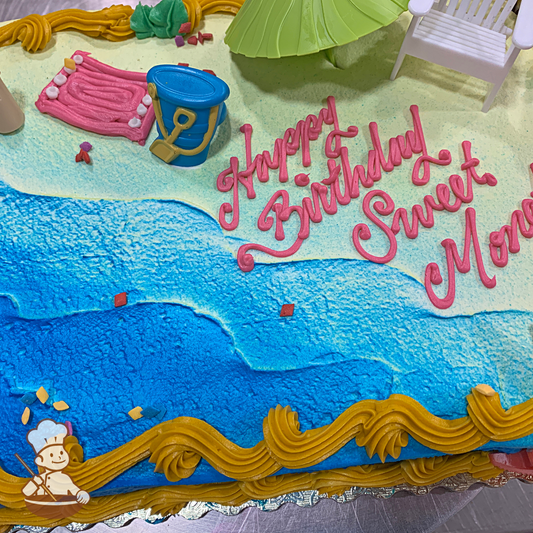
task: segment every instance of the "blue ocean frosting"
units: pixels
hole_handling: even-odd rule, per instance
[[[508,311],[442,318],[420,303],[425,295],[422,284],[393,268],[357,260],[308,261],[257,266],[251,273],[241,273],[217,223],[201,210],[176,201],[89,201],[27,195],[4,186],[0,208],[0,255],[2,262],[0,285],[5,296],[0,301],[0,407],[7,430],[0,433],[0,455],[8,472],[25,475],[13,453],[30,454],[20,420],[23,394],[44,385],[52,396],[50,401],[65,400],[71,409],[60,413],[38,403],[32,406],[33,422],[48,417],[71,422],[88,458],[96,456],[125,443],[157,423],[157,419],[132,421],[127,412],[135,406],[164,406],[167,419],[191,415],[210,423],[239,446],[250,447],[262,439],[262,420],[275,404],[288,405],[298,412],[302,430],[327,425],[352,404],[363,399],[386,399],[392,392],[410,395],[434,414],[448,419],[466,415],[465,397],[473,385],[485,382],[502,391],[502,403],[509,406],[533,397],[533,385],[527,377],[531,363],[522,354],[532,352],[531,313]],[[145,461],[112,482],[102,493],[124,487],[167,484],[163,474],[153,474],[153,466]],[[313,470],[376,462],[352,442]],[[226,479],[203,462],[187,484]],[[436,454],[411,439],[401,458]],[[127,291],[129,306],[113,309],[113,295]],[[278,317],[283,303],[295,303],[295,314],[289,318]],[[533,446],[532,437],[514,444],[518,447]]]

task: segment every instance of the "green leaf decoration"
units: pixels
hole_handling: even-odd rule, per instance
[[[182,0],[161,0],[156,6],[152,7],[138,4],[130,20],[130,27],[135,31],[137,38],[142,39],[155,36],[162,38],[172,38],[179,34],[180,27],[183,23],[188,22],[188,14]]]

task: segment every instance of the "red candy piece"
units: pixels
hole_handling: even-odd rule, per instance
[[[202,46],[204,41],[203,34],[200,32],[198,32],[198,40]]]
[[[214,71],[207,69],[203,69],[203,71],[212,75],[216,77],[216,75]]]
[[[121,307],[127,305],[127,294],[128,293],[125,292],[115,295],[114,300],[114,305],[117,309],[117,307]]]
[[[293,316],[295,304],[283,304],[280,313],[279,317],[284,317]]]
[[[188,43],[193,45],[197,45],[198,40],[196,36],[190,36],[187,41]]]
[[[187,22],[182,24],[181,25],[178,33],[183,34],[183,33],[185,34],[190,33],[191,29],[191,22]]]
[[[178,63],[178,66],[183,66],[187,67],[190,65],[187,63]]]
[[[75,156],[75,161],[78,162],[85,161],[86,164],[90,164],[91,162],[91,160],[89,154],[85,150],[81,149],[79,153]]]
[[[213,34],[211,33],[204,33],[203,35],[202,33],[203,40],[208,41],[213,40]]]

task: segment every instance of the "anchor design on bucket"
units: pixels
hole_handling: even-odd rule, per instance
[[[196,166],[205,162],[211,142],[218,126],[225,120],[227,112],[224,101],[229,95],[229,89],[226,83],[211,75],[193,68],[173,65],[161,65],[151,69],[147,76],[149,94],[152,98],[159,136],[151,145],[150,151],[166,163],[182,167]]]

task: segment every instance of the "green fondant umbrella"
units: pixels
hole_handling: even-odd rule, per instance
[[[260,57],[275,58],[310,54],[354,41],[395,21],[403,11],[407,10],[408,0],[246,0],[227,31],[225,40],[232,52],[242,54],[249,57]]]

